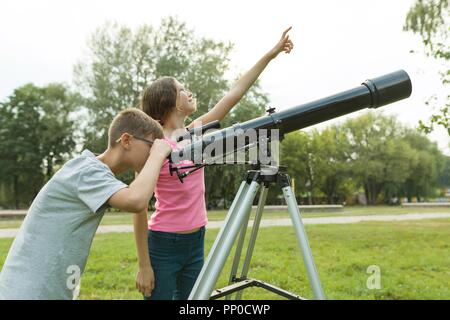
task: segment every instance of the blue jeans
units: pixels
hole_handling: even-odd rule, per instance
[[[205,227],[201,227],[198,231],[188,234],[181,234],[149,230],[148,243],[151,262],[155,277],[155,287],[152,293],[151,297],[143,297],[147,300],[186,300],[190,293],[200,272],[204,262],[204,245]]]

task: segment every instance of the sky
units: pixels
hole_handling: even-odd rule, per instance
[[[313,1],[293,0],[235,0],[219,1],[211,0],[171,1],[113,0],[1,0],[0,5],[0,101],[12,94],[14,89],[29,82],[40,85],[56,82],[72,83],[73,65],[87,53],[86,40],[93,32],[107,21],[115,21],[133,28],[147,23],[157,27],[163,17],[174,16],[185,23],[197,36],[235,43],[227,76],[231,79],[250,68],[257,60],[277,42],[283,30],[292,25],[290,34],[295,46],[290,55],[282,54],[272,61],[260,77],[261,87],[270,97],[270,105],[280,110],[325,97],[360,85],[363,81],[403,68],[410,76],[413,88],[412,97],[381,108],[385,114],[396,116],[401,123],[415,127],[420,119],[427,120],[436,109],[425,105],[425,101],[434,94],[442,105],[448,93],[440,81],[439,71],[444,68],[438,62],[426,56],[419,36],[402,30],[407,13],[414,0],[357,0],[317,0]],[[429,136],[446,154],[450,155],[450,138],[444,129],[438,129]],[[319,128],[359,115],[366,111],[359,111],[350,115],[315,126]]]

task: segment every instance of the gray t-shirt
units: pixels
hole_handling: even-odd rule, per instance
[[[117,179],[107,165],[97,159],[92,152],[85,150],[81,155],[67,162],[47,183],[41,190],[34,200],[20,229],[11,247],[0,275],[0,299],[73,299],[77,292],[80,277],[85,267],[92,241],[105,210],[108,206],[106,202],[112,195],[127,185]]]

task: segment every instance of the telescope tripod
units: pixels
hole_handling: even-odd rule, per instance
[[[205,263],[189,296],[189,300],[196,300],[217,299],[225,296],[230,300],[231,294],[237,292],[236,299],[241,299],[243,290],[249,287],[260,287],[289,299],[305,299],[297,295],[259,280],[246,278],[248,273],[266,199],[271,184],[277,184],[282,190],[293,224],[296,236],[306,268],[307,273],[315,299],[325,299],[306,234],[302,221],[295,196],[290,185],[290,178],[283,167],[265,166],[259,166],[254,170],[249,170],[243,180],[228,212],[223,225],[212,247]],[[213,291],[214,287],[240,231],[239,239],[237,244],[228,286],[224,288]],[[251,234],[246,254],[240,276],[237,277],[238,269],[251,212],[253,200],[261,187],[261,191]]]

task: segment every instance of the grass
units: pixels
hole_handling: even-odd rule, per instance
[[[411,213],[430,213],[441,212],[450,213],[450,207],[436,208],[409,208],[397,206],[349,206],[340,211],[333,212],[321,211],[310,213],[302,213],[302,217],[306,218],[315,217],[359,216],[364,215],[395,215]],[[104,225],[131,225],[133,221],[131,213],[106,213],[101,224]],[[207,212],[209,221],[216,221],[223,220],[227,214],[227,210],[212,210]],[[14,219],[8,220],[4,219],[0,219],[0,229],[5,228],[19,228],[22,222],[22,219]],[[268,211],[263,214],[264,219],[289,218],[289,213],[286,211]],[[251,216],[254,217],[254,211]]]
[[[450,219],[428,219],[430,220],[391,222],[368,222],[344,225],[306,225],[309,240],[325,293],[329,299],[450,299]],[[133,235],[129,234],[102,234],[96,235],[86,269],[81,282],[82,286],[80,299],[142,299],[134,286],[134,278],[136,270],[136,259]],[[308,298],[312,296],[294,234],[294,230],[290,227],[260,228],[249,276],[268,282]],[[367,268],[372,265],[378,266],[381,271],[381,289],[369,290],[366,285],[368,277]],[[278,299],[281,298],[259,288],[251,288],[244,292],[243,299]],[[224,287],[227,283],[231,262],[231,255],[217,283],[217,287]],[[0,267],[3,263],[12,239],[0,239]],[[207,230],[205,245],[207,253],[219,230]]]

